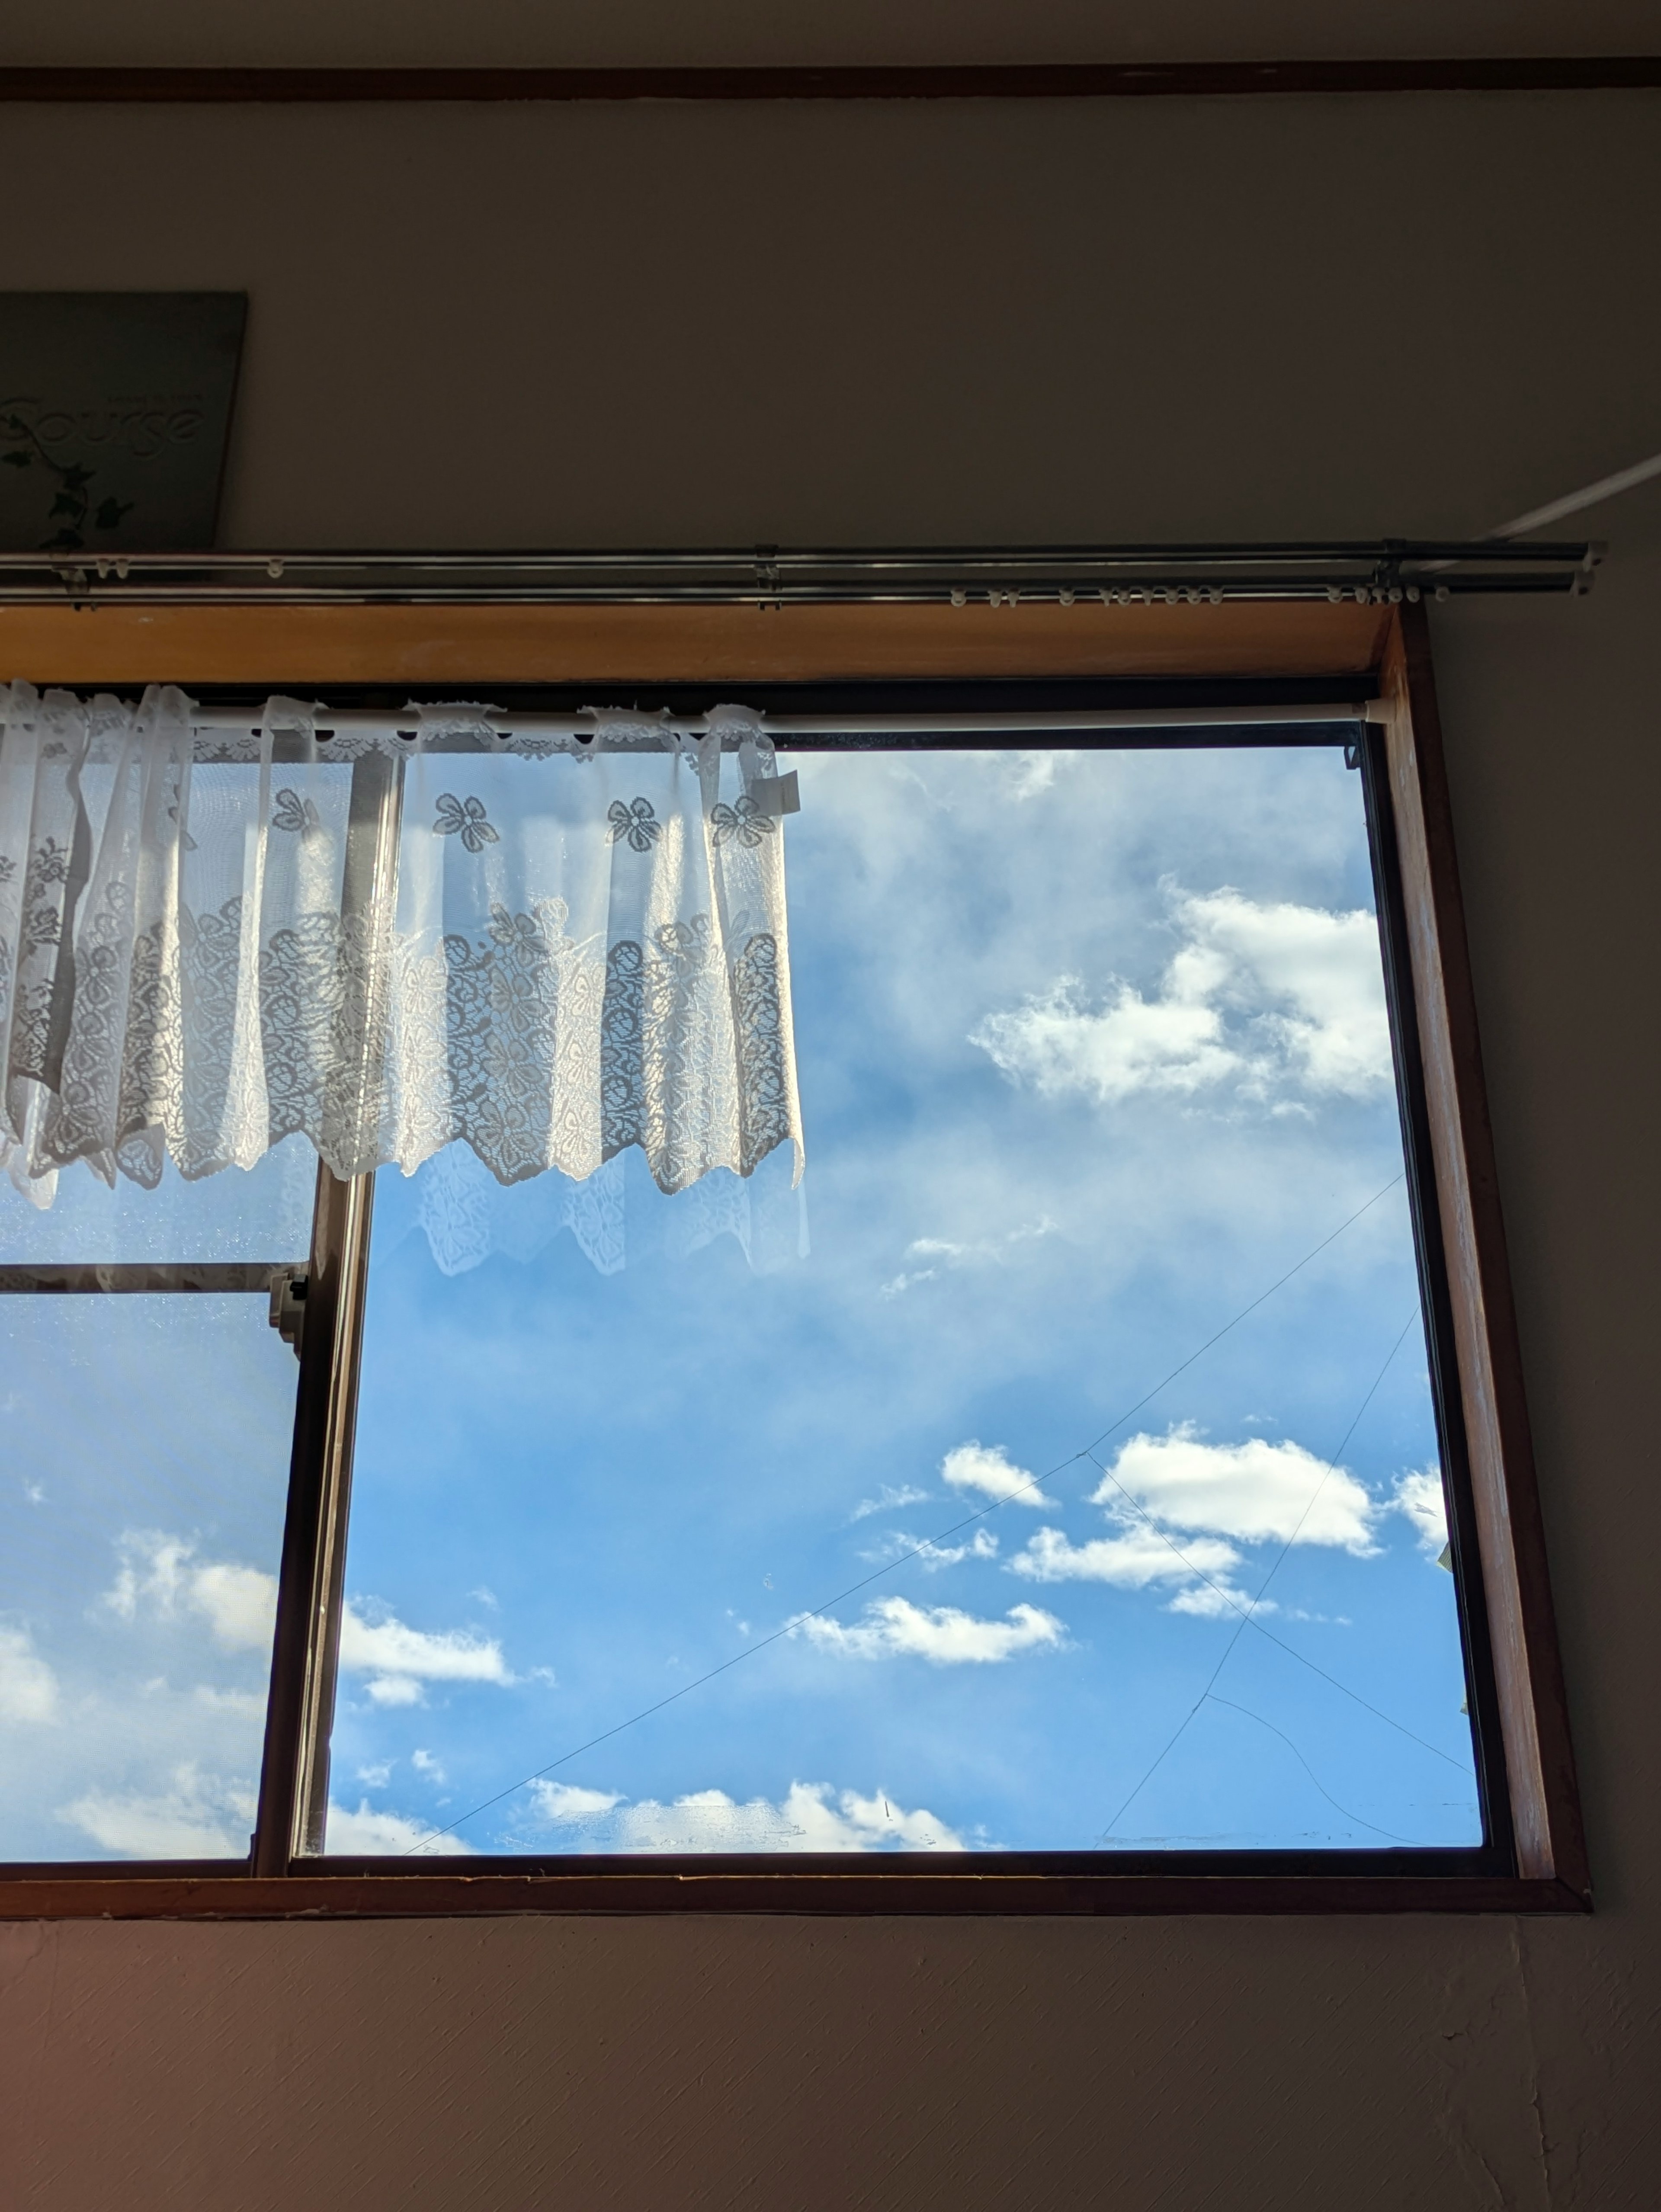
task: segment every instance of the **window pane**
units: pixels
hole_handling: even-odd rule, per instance
[[[776,1234],[780,1194],[757,1199],[770,1237],[699,1238],[692,1195],[654,1204],[634,1159],[621,1169],[628,1265],[597,1271],[551,1179],[468,1198],[469,1170],[442,1155],[410,1184],[383,1170],[373,1251],[328,1845],[336,1853],[1452,1846],[1481,1841],[1459,1636],[1404,1181],[1360,787],[1337,746],[801,757],[802,813],[788,825],[796,1029],[811,1166],[812,1254]],[[463,1200],[496,1219],[490,1257],[465,1267],[444,1227]]]
[[[309,1251],[318,1156],[304,1138],[295,1136],[277,1146],[251,1173],[232,1169],[187,1182],[169,1164],[153,1191],[120,1176],[111,1189],[80,1162],[58,1173],[49,1206],[40,1208],[0,1173],[0,1264],[271,1261],[273,1267],[304,1257]]]
[[[265,1292],[8,1293],[0,1297],[0,1399],[6,1413],[0,1516],[0,1856],[14,1860],[243,1856],[247,1851],[259,1765],[297,1372],[295,1354],[270,1327]],[[0,1262],[14,1267],[81,1261],[295,1261],[308,1249],[315,1155],[289,1146],[248,1175],[234,1170],[190,1185],[169,1175],[154,1194],[125,1183],[110,1194],[81,1166],[64,1172],[53,1206],[43,1212],[0,1183]]]

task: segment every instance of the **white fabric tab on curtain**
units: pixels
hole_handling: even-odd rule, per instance
[[[74,1159],[154,1186],[167,1157],[187,1179],[253,1164],[285,1136],[301,1132],[343,1178],[394,1162],[408,1173],[448,1144],[465,1143],[502,1185],[555,1170],[580,1182],[635,1146],[661,1192],[683,1191],[717,1168],[744,1178],[781,1145],[803,1158],[792,1036],[781,820],[770,804],[773,750],[758,714],[719,708],[697,736],[659,719],[597,711],[593,739],[503,739],[477,708],[411,709],[414,737],[316,734],[322,710],[274,698],[246,739],[193,732],[191,701],[172,686],[148,690],[138,708],[15,684],[0,688],[0,1135],[14,1178],[35,1185]]]

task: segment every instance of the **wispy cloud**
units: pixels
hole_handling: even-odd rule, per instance
[[[1094,1581],[1124,1589],[1142,1589],[1157,1584],[1181,1584],[1166,1605],[1168,1611],[1208,1616],[1251,1610],[1275,1611],[1274,1601],[1255,1600],[1232,1580],[1232,1571],[1241,1564],[1241,1555],[1228,1543],[1201,1535],[1168,1540],[1146,1522],[1126,1519],[1118,1535],[1074,1546],[1061,1530],[1043,1528],[1008,1564],[1011,1571],[1036,1582]]]
[[[1031,1604],[1017,1604],[1001,1620],[975,1616],[955,1607],[920,1607],[904,1597],[888,1596],[870,1603],[861,1621],[850,1626],[821,1616],[804,1616],[794,1626],[813,1644],[842,1656],[872,1660],[916,1656],[936,1666],[999,1663],[1026,1651],[1058,1647],[1066,1639],[1065,1624]]]
[[[1021,1247],[1057,1233],[1057,1224],[1045,1215],[1031,1224],[1020,1226],[999,1237],[957,1241],[932,1237],[914,1239],[906,1248],[904,1257],[909,1261],[927,1263],[900,1273],[879,1286],[885,1299],[897,1297],[918,1283],[937,1279],[943,1273],[959,1268],[1003,1264]]]
[[[36,1650],[27,1630],[0,1625],[0,1721],[40,1725],[57,1719],[60,1704],[59,1686],[53,1668]]]
[[[332,1802],[328,1808],[325,1850],[339,1856],[405,1856],[430,1843],[441,1854],[473,1855],[473,1847],[453,1833],[441,1833],[429,1823],[413,1817],[374,1808],[364,1799],[355,1811]]]
[[[196,1704],[210,1711],[234,1714],[244,1719],[255,1720],[264,1717],[268,1704],[265,1693],[199,1685],[192,1692]]]
[[[594,1821],[611,1813],[623,1801],[622,1793],[603,1791],[555,1781],[539,1780],[532,1784],[532,1797],[540,1819],[560,1824]]]
[[[859,1554],[862,1559],[870,1562],[908,1557],[915,1558],[927,1571],[957,1565],[970,1558],[989,1559],[998,1556],[1001,1540],[990,1529],[982,1526],[960,1545],[946,1545],[901,1530],[891,1531],[879,1546]]]
[[[1096,1003],[1080,977],[1068,974],[1014,1008],[989,1014],[970,1035],[1006,1073],[1049,1096],[1080,1092],[1111,1104],[1143,1091],[1190,1096],[1226,1086],[1242,1096],[1269,1099],[1291,1092],[1360,1097],[1374,1095],[1392,1079],[1376,920],[1366,911],[1338,912],[1286,902],[1260,903],[1225,888],[1203,897],[1171,893],[1172,920],[1184,937],[1153,999],[1123,980],[1111,979]]]
[[[388,1612],[371,1619],[349,1601],[343,1615],[339,1662],[345,1670],[368,1674],[367,1695],[381,1706],[416,1705],[423,1701],[425,1683],[435,1681],[487,1683],[508,1686],[516,1680],[506,1664],[500,1643],[463,1629],[431,1632],[411,1628]]]
[[[536,1819],[587,1849],[621,1852],[864,1852],[890,1850],[963,1850],[961,1837],[927,1809],[908,1810],[880,1791],[867,1798],[849,1789],[837,1793],[830,1784],[794,1782],[781,1802],[757,1798],[741,1803],[717,1788],[688,1794],[666,1803],[650,1799],[630,1803],[616,1793],[544,1782],[534,1786]]]
[[[125,1794],[94,1789],[60,1809],[58,1817],[80,1828],[106,1850],[138,1858],[241,1857],[246,1856],[256,1808],[254,1792],[248,1784],[203,1776],[193,1764],[186,1763],[173,1769],[168,1788],[160,1792]]]
[[[1122,1534],[1074,1544],[1062,1530],[1048,1526],[1040,1528],[1008,1565],[1011,1571],[1028,1580],[1047,1583],[1090,1580],[1123,1589],[1142,1589],[1156,1583],[1187,1582],[1198,1574],[1223,1577],[1241,1563],[1241,1553],[1230,1543],[1201,1536],[1177,1544],[1143,1522],[1128,1525]]]
[[[205,1621],[216,1642],[228,1650],[269,1649],[274,1630],[277,1580],[263,1571],[234,1563],[201,1559],[195,1540],[152,1530],[129,1530],[119,1539],[119,1564],[114,1583],[102,1601],[106,1611],[130,1623],[143,1613],[166,1619],[192,1615]],[[384,1707],[421,1704],[429,1681],[480,1682],[508,1686],[514,1681],[499,1642],[468,1630],[428,1632],[411,1627],[371,1601],[347,1601],[342,1620],[339,1658],[344,1671],[368,1676],[365,1691],[373,1702]]]
[[[999,1502],[1013,1502],[1036,1508],[1044,1508],[1050,1504],[1030,1472],[1012,1463],[1003,1446],[984,1447],[975,1438],[947,1452],[941,1464],[941,1477],[949,1486],[963,1492],[978,1492]]]
[[[133,1622],[142,1612],[167,1618],[190,1612],[206,1619],[216,1642],[228,1650],[268,1648],[274,1631],[277,1585],[276,1577],[246,1565],[199,1560],[194,1540],[153,1530],[127,1530],[118,1538],[119,1566],[114,1582],[102,1601],[106,1609],[125,1621]]]
[[[876,1497],[861,1500],[849,1517],[852,1523],[879,1513],[901,1509],[928,1500],[931,1493],[913,1486],[895,1486],[885,1485]]]

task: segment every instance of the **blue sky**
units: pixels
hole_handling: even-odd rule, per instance
[[[757,1272],[728,1235],[675,1257],[689,1200],[661,1200],[627,1159],[628,1265],[603,1276],[556,1224],[559,1193],[545,1178],[491,1200],[499,1252],[462,1273],[441,1273],[418,1222],[422,1179],[380,1176],[333,1770],[332,1849],[411,1850],[458,1820],[442,1847],[480,1851],[1463,1844],[1479,1839],[1451,1577],[1439,1571],[1435,1458],[1359,790],[1336,746],[1153,751],[804,757],[787,852],[810,1252]],[[216,1326],[238,1400],[181,1361],[192,1427],[167,1478],[133,1476],[64,1549],[51,1603],[0,1591],[15,1692],[0,1747],[24,1746],[33,1822],[58,1856],[132,1849],[140,1832],[235,1838],[258,1755],[212,1701],[257,1688],[262,1580],[276,1565],[270,1486],[293,1378],[255,1338],[252,1300]],[[1335,1242],[1126,1422],[1118,1417],[1361,1207]],[[757,1201],[772,1258],[794,1239],[795,1202],[773,1176]]]

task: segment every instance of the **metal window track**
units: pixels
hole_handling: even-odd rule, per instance
[[[223,1263],[0,1263],[0,1294],[126,1293],[201,1292],[218,1294],[246,1292],[270,1295],[274,1277],[305,1274],[306,1261],[267,1261]]]

